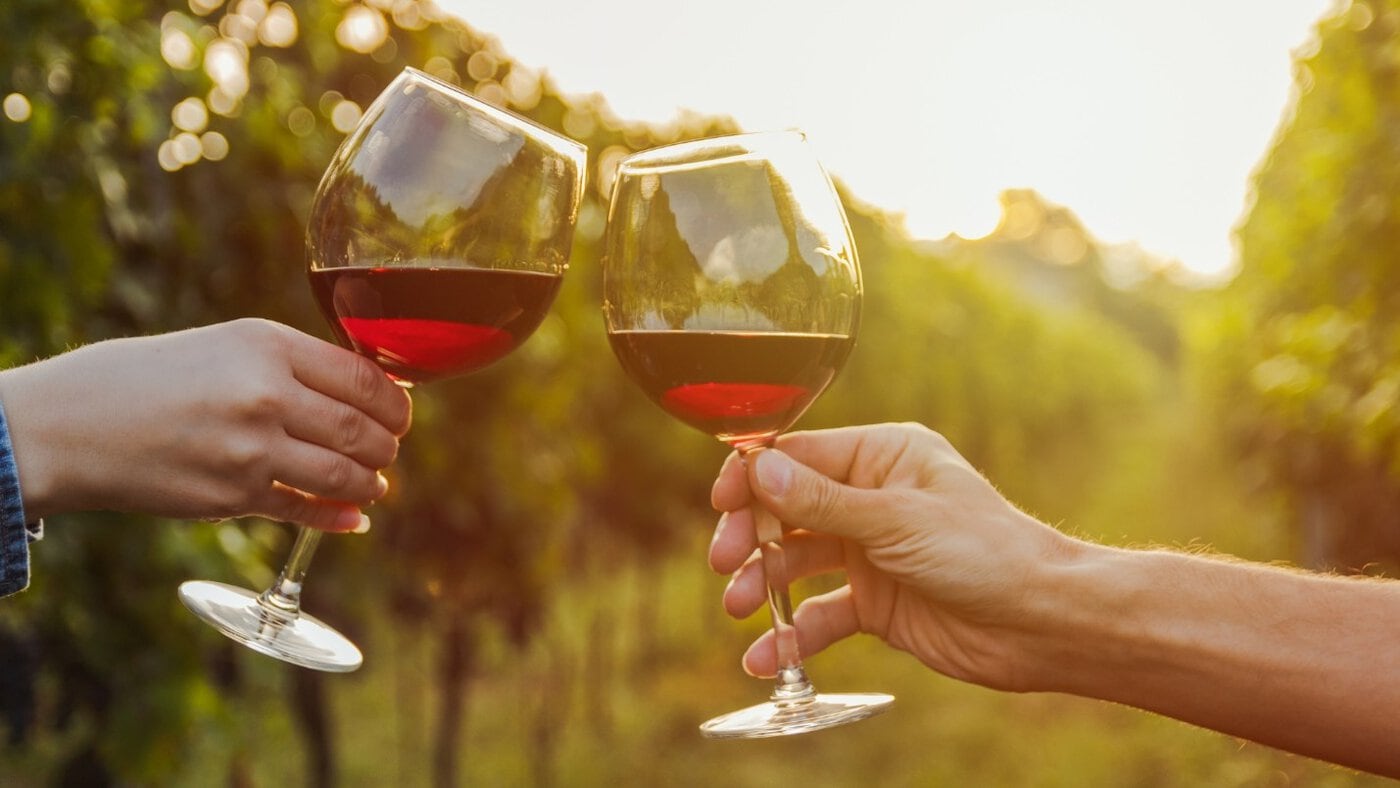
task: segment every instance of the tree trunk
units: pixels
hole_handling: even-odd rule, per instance
[[[463,732],[468,685],[475,672],[476,643],[474,634],[463,619],[457,616],[449,624],[442,637],[442,658],[438,683],[442,700],[433,756],[433,783],[436,788],[454,788],[458,783],[458,760],[461,750],[459,744]]]
[[[598,605],[592,614],[586,646],[583,683],[584,705],[590,715],[593,731],[600,739],[609,740],[614,732],[614,717],[611,703],[615,662],[614,618],[611,609],[606,605]]]
[[[334,750],[330,716],[327,712],[324,679],[321,673],[308,669],[289,668],[292,678],[292,717],[304,737],[307,760],[308,785],[317,788],[331,788],[336,782]]]
[[[539,693],[532,733],[533,755],[531,759],[533,770],[533,785],[539,788],[548,788],[556,784],[555,773],[559,740],[570,714],[571,684],[575,668],[575,661],[572,651],[563,642],[556,642],[546,649],[545,661],[547,666],[543,675],[535,683]]]

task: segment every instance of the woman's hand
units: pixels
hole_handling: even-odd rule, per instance
[[[36,518],[68,511],[106,509],[187,518],[217,519],[254,514],[333,531],[349,531],[368,526],[359,509],[383,495],[388,486],[378,471],[391,463],[411,420],[409,396],[372,363],[354,353],[271,321],[245,319],[162,335],[100,342],[30,365],[0,372],[0,392],[10,429],[27,517]]]

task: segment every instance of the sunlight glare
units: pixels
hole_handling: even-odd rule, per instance
[[[260,23],[258,29],[258,41],[267,46],[281,48],[290,47],[296,42],[299,33],[298,22],[295,14],[290,6],[284,2],[278,2],[269,9],[267,14]]]
[[[388,23],[380,12],[366,5],[355,5],[347,10],[336,30],[336,39],[344,48],[367,55],[383,44],[389,33]]]
[[[682,12],[663,36],[642,0],[605,0],[552,7],[550,24],[541,24],[537,6],[508,0],[438,0],[438,7],[497,39],[508,59],[549,75],[549,81],[577,102],[594,93],[604,96],[624,132],[641,124],[684,134],[683,112],[730,118],[743,130],[802,127],[819,145],[826,168],[862,201],[899,216],[915,238],[983,237],[1002,221],[996,195],[1008,188],[1030,188],[1076,214],[1092,237],[1110,243],[1137,241],[1154,254],[1201,272],[1228,272],[1235,262],[1230,231],[1243,213],[1249,177],[1263,155],[1286,106],[1294,73],[1289,51],[1304,46],[1331,0],[1185,0],[1170,4],[1126,4],[1109,0],[1076,0],[1057,6],[1026,0],[991,5],[948,1],[869,0],[855,5],[827,0],[708,0],[703,13]],[[1344,5],[1353,26],[1373,25],[1366,3]],[[501,81],[512,99],[518,90],[507,76]]]
[[[248,49],[242,42],[232,38],[221,38],[210,43],[205,52],[204,65],[205,71],[224,95],[233,100],[235,106],[249,90],[248,59]]]
[[[186,32],[175,27],[170,27],[162,31],[161,42],[161,53],[164,60],[173,68],[181,70],[191,70],[197,65],[197,52],[193,41]]]

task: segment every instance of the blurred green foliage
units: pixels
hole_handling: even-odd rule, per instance
[[[1284,493],[1297,513],[1307,564],[1350,571],[1400,569],[1400,351],[1400,155],[1400,1],[1370,0],[1346,4],[1319,25],[1318,37],[1295,61],[1295,89],[1290,115],[1253,180],[1252,207],[1238,232],[1242,269],[1221,308],[1210,342],[1221,413],[1233,436],[1257,462],[1267,485]]]
[[[511,61],[501,43],[416,1],[10,0],[0,4],[0,95],[14,95],[0,121],[0,365],[18,364],[83,342],[259,314],[329,337],[304,279],[304,230],[312,192],[349,122],[404,65],[415,65],[588,144],[589,182],[569,274],[552,314],[521,351],[484,373],[415,390],[415,420],[370,536],[327,540],[311,576],[305,604],[362,643],[368,662],[361,675],[328,679],[242,651],[184,613],[173,589],[196,576],[264,585],[288,548],[287,529],[272,523],[187,524],[103,514],[56,518],[35,550],[35,586],[0,606],[0,708],[11,743],[0,764],[4,784],[551,784],[737,784],[856,779],[884,784],[1359,784],[1364,778],[1120,709],[1055,697],[1008,698],[938,680],[902,657],[860,642],[842,645],[813,669],[820,682],[895,691],[902,700],[890,717],[824,739],[732,746],[700,741],[694,723],[764,691],[738,674],[735,659],[763,622],[726,623],[701,557],[711,519],[705,493],[724,450],[666,418],[623,378],[602,334],[597,261],[613,167],[622,154],[662,143],[738,130],[730,119],[683,116],[663,127],[622,121],[597,96],[561,96],[541,74]],[[1366,533],[1347,567],[1395,556],[1383,515],[1395,511],[1400,335],[1396,322],[1397,36],[1400,2],[1354,2],[1323,23],[1316,51],[1299,56],[1297,108],[1256,177],[1254,204],[1239,233],[1244,271],[1228,291],[1183,288],[1163,269],[1123,263],[1123,251],[1099,245],[1069,212],[1026,192],[1008,192],[1005,222],[988,239],[913,243],[893,218],[845,193],[867,285],[861,336],[845,371],[800,426],[918,419],[944,432],[1013,498],[1045,518],[1103,540],[1210,542],[1255,558],[1291,559],[1285,524],[1326,519],[1337,534]],[[1227,469],[1227,445],[1244,448],[1293,509],[1252,499]]]

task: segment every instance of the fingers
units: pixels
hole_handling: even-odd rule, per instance
[[[924,465],[933,460],[961,459],[943,437],[918,423],[868,425],[785,434],[777,439],[776,448],[817,473],[840,483],[859,488],[876,488],[886,486],[891,480],[892,471],[902,481],[919,481]],[[712,488],[711,503],[718,511],[733,511],[748,505],[753,494],[739,477],[744,465],[737,453],[732,453],[726,460]],[[747,456],[752,460],[758,453],[752,453]]]
[[[858,454],[877,428],[863,427],[844,428],[787,434],[780,437],[776,443],[783,451],[824,475],[843,482],[847,480]],[[712,488],[711,501],[714,508],[720,511],[734,511],[747,505],[752,500],[748,480],[744,475],[745,461],[737,452],[732,452],[726,459]],[[750,460],[757,453],[748,455]]]
[[[747,508],[724,513],[718,523],[710,546],[709,557],[710,566],[717,574],[730,574],[739,569],[757,548],[757,542],[750,511]]]
[[[392,463],[398,451],[398,439],[394,433],[359,409],[309,389],[303,389],[284,418],[284,430],[292,437],[346,455],[368,468],[384,468]]]
[[[361,410],[398,437],[407,432],[411,419],[411,403],[409,395],[372,362],[352,352],[288,328],[287,333],[292,344],[291,364],[295,378],[306,386]]]
[[[304,441],[290,440],[278,448],[272,473],[275,480],[303,492],[317,497],[354,504],[367,504],[381,497],[387,490],[387,481],[373,469],[366,467],[339,453]]]
[[[832,429],[789,433],[782,436],[776,442],[777,448],[821,474],[841,482],[848,480],[859,455],[878,437],[883,440],[884,434],[891,425],[857,426]]]
[[[795,611],[794,620],[797,631],[799,653],[805,658],[815,655],[832,644],[859,631],[859,622],[850,586],[844,586],[833,591],[805,600]],[[771,679],[777,672],[777,663],[773,632],[771,628],[752,644],[741,659],[744,670],[752,676]]]
[[[354,505],[339,501],[323,499],[274,482],[256,507],[257,513],[268,518],[307,526],[321,530],[340,533],[365,533],[371,528],[369,518]]]
[[[761,505],[789,526],[824,532],[859,540],[887,528],[890,518],[890,496],[878,492],[844,485],[794,460],[782,451],[767,449],[749,454],[748,473],[751,489]]]
[[[785,536],[783,543],[787,574],[790,581],[839,570],[844,567],[844,548],[838,539],[824,535],[797,531]],[[759,610],[767,601],[766,581],[761,558],[756,551],[752,551],[745,562],[733,575],[723,594],[723,603],[727,613],[736,618],[744,618]]]
[[[731,452],[726,458],[712,487],[711,496],[711,504],[717,511],[732,512],[746,507],[752,498],[743,460],[737,452]]]

